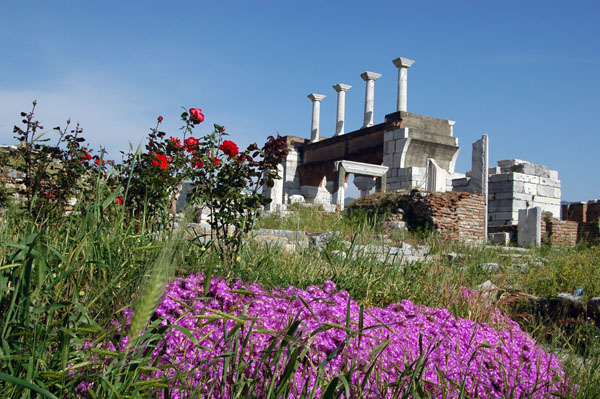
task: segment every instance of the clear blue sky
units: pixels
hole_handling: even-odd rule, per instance
[[[0,144],[12,144],[12,126],[20,121],[19,112],[29,110],[33,98],[38,100],[38,117],[48,128],[63,124],[68,117],[80,122],[90,143],[105,146],[113,158],[120,159],[118,151],[127,149],[130,142],[137,146],[160,114],[165,118],[164,129],[174,135],[178,133],[181,106],[202,108],[207,118],[199,132],[208,132],[213,123],[225,124],[233,139],[245,145],[276,133],[310,137],[311,102],[305,96],[312,92],[328,95],[321,107],[321,134],[329,137],[335,130],[336,93],[331,86],[339,82],[354,86],[347,94],[346,132],[360,128],[364,104],[364,82],[359,75],[367,69],[384,75],[375,84],[375,123],[382,122],[385,114],[395,111],[397,71],[391,60],[399,56],[417,60],[408,73],[408,111],[457,121],[455,128],[461,150],[456,170],[463,173],[470,168],[471,144],[485,132],[490,136],[490,162],[517,157],[558,170],[563,189],[563,200],[574,201],[600,198],[600,180],[597,163],[600,153],[600,2],[596,1],[343,1],[66,1],[1,0],[0,5]]]

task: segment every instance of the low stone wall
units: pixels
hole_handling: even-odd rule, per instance
[[[432,193],[414,190],[409,193],[392,192],[388,193],[379,193],[362,198],[352,203],[348,208],[349,213],[360,209],[384,215],[394,219],[401,217],[410,231],[427,230],[433,230],[454,241],[471,241],[482,242],[485,236],[485,204],[483,194],[475,193],[455,192]]]

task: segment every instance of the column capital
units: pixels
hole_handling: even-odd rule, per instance
[[[321,94],[312,93],[307,96],[312,101],[319,101],[323,100],[326,96]]]
[[[341,83],[339,83],[332,86],[336,92],[344,91],[343,92],[350,90],[349,89],[353,86],[345,84]]]
[[[397,58],[392,61],[396,67],[401,68],[408,68],[412,66],[415,61],[407,58],[400,57],[398,58]]]
[[[360,75],[363,80],[367,81],[371,80],[375,81],[376,80],[382,76],[382,74],[377,73],[369,71],[365,71]]]

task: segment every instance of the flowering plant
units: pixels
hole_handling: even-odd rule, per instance
[[[181,146],[181,142],[172,138],[166,139],[166,133],[158,129],[164,118],[159,115],[155,127],[151,129],[144,151],[130,152],[124,155],[123,163],[116,167],[120,178],[120,183],[124,190],[124,200],[120,202],[125,205],[126,209],[131,213],[139,215],[145,214],[151,218],[159,215],[162,210],[168,209],[184,175],[182,161],[177,158]]]
[[[13,168],[23,183],[17,186],[17,193],[24,208],[40,226],[49,222],[53,216],[62,215],[65,208],[73,198],[86,198],[91,191],[91,185],[86,183],[85,178],[90,176],[95,168],[90,162],[94,158],[83,144],[85,140],[81,135],[83,131],[78,123],[74,128],[70,128],[71,121],[67,120],[65,128],[57,127],[53,129],[58,136],[54,145],[49,145],[51,138],[44,137],[48,132],[42,132],[43,126],[34,117],[37,102],[33,100],[33,107],[29,113],[21,112],[22,121],[24,128],[14,126],[13,130],[19,143],[16,149],[4,154],[0,159],[0,163],[3,169]],[[96,155],[95,159],[99,162],[100,158]]]
[[[261,149],[255,144],[249,145],[242,153],[235,142],[223,139],[227,134],[224,126],[215,124],[213,132],[199,139],[192,136],[192,129],[197,124],[198,116],[191,112],[184,112],[181,116],[185,124],[183,131],[191,135],[184,140],[185,146],[178,151],[188,158],[189,169],[186,176],[191,182],[194,188],[188,196],[191,202],[208,208],[212,243],[225,264],[230,264],[235,261],[240,250],[245,236],[253,228],[253,223],[260,209],[270,201],[261,194],[260,190],[265,186],[272,186],[274,180],[277,176],[277,166],[287,154],[286,143],[281,137],[270,137]]]
[[[429,397],[434,398],[526,398],[573,397],[574,390],[557,358],[538,347],[536,342],[515,323],[496,310],[490,325],[456,317],[448,310],[417,305],[407,299],[384,307],[363,308],[330,280],[304,290],[294,287],[267,290],[259,285],[214,278],[207,281],[203,275],[190,275],[183,279],[168,283],[163,297],[153,316],[156,321],[153,328],[162,327],[160,340],[152,352],[152,363],[142,380],[166,382],[169,392],[158,397],[187,398],[197,397],[244,398],[250,388],[255,398],[282,397],[291,399],[312,397],[367,398]],[[108,342],[105,352],[111,354],[130,346],[134,350],[149,352],[142,339],[121,335],[120,340]],[[83,395],[98,377],[98,372],[81,373],[76,390]],[[131,329],[133,322],[131,309],[126,309],[123,327]],[[176,382],[164,377],[179,376]]]

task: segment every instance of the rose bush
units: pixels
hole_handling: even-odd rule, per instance
[[[198,139],[192,136],[194,127],[198,118],[190,109],[189,115],[186,111],[180,116],[186,124],[182,130],[191,136],[184,138],[186,154],[179,152],[187,158],[186,165],[190,165],[185,176],[193,184],[193,191],[187,195],[191,203],[208,209],[211,229],[211,242],[225,264],[234,263],[246,235],[252,228],[261,208],[271,201],[261,194],[261,189],[265,186],[272,186],[274,180],[277,176],[277,166],[287,154],[286,143],[281,137],[270,137],[261,149],[255,144],[251,144],[241,154],[236,142],[222,139],[227,135],[223,126],[215,124],[213,132]]]
[[[15,149],[3,154],[0,158],[0,166],[4,169],[15,169],[22,180],[22,184],[18,185],[17,192],[23,209],[31,215],[32,219],[37,221],[38,226],[45,226],[62,215],[73,199],[85,200],[91,197],[92,186],[91,178],[98,168],[103,169],[105,162],[98,166],[94,166],[90,163],[93,158],[99,163],[101,158],[97,155],[92,156],[89,149],[84,145],[85,140],[82,136],[83,130],[78,123],[73,129],[69,119],[64,128],[56,127],[52,130],[57,134],[55,142],[51,144],[51,139],[39,121],[34,118],[37,102],[34,100],[32,110],[28,113],[22,112],[24,128],[14,126],[13,130],[19,143]]]

